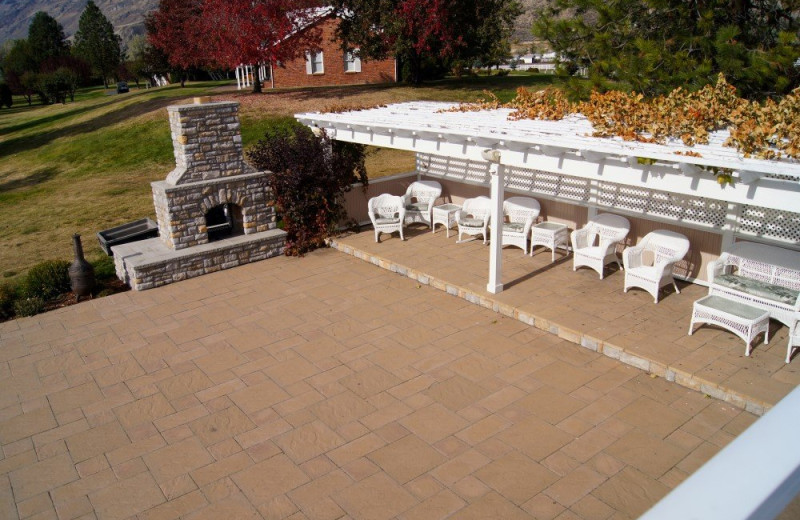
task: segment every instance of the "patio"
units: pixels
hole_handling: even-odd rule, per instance
[[[654,306],[645,292],[622,293],[619,272],[600,282],[592,271],[572,272],[569,260],[549,265],[550,253],[525,258],[518,249],[504,250],[506,291],[489,299],[484,287],[487,247],[412,228],[405,243],[392,236],[375,245],[371,230],[342,238],[337,246],[419,278],[411,280],[333,250],[318,251],[302,259],[277,258],[143,292],[127,292],[34,317],[0,324],[1,470],[0,509],[4,518],[330,518],[635,518],[751,424],[758,416],[608,357],[613,348],[709,378],[748,389],[749,399],[770,405],[797,384],[797,368],[782,363],[785,335],[756,347],[753,358],[743,358],[743,342],[715,329],[703,328],[688,338],[686,312],[703,288],[691,286]],[[534,327],[424,284],[472,297],[479,293],[482,306],[525,310],[535,321]],[[601,354],[574,342],[589,335],[602,340]],[[421,263],[430,279],[418,276]]]
[[[552,264],[550,251],[537,248],[532,258],[516,248],[503,248],[503,259],[505,292],[498,294],[487,293],[485,286],[489,249],[478,240],[458,245],[453,232],[448,240],[442,228],[433,235],[426,227],[416,225],[406,229],[407,242],[401,242],[395,233],[391,238],[384,236],[378,245],[369,230],[337,239],[334,244],[339,249],[448,292],[527,323],[589,349],[749,410],[760,415],[800,384],[800,367],[796,358],[789,365],[784,362],[788,330],[778,322],[771,322],[769,345],[757,338],[754,353],[745,358],[745,344],[734,335],[717,327],[702,326],[691,336],[687,335],[693,302],[707,294],[708,288],[698,285],[679,282],[680,295],[668,288],[656,306],[649,294],[637,288],[623,294],[623,277],[612,263],[604,280],[599,280],[596,272],[585,267],[573,273],[571,256],[560,250]]]

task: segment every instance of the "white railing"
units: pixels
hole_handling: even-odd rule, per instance
[[[641,517],[639,520],[770,520],[779,515],[800,491],[800,444],[797,439],[800,432],[800,388],[796,388],[767,413]]]

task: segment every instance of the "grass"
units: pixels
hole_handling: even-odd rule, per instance
[[[254,145],[276,118],[291,117],[294,113],[321,110],[334,106],[354,108],[414,100],[473,101],[482,96],[483,90],[491,90],[503,101],[510,99],[519,86],[537,88],[549,84],[553,77],[517,74],[504,77],[493,76],[443,80],[417,87],[398,85],[365,86],[268,91],[258,95],[237,91],[227,82],[209,82],[140,90],[134,87],[129,94],[117,95],[101,87],[81,90],[76,95],[76,100],[65,105],[29,106],[21,99],[16,99],[13,108],[0,110],[0,279],[15,279],[36,263],[48,259],[71,259],[71,235],[76,232],[82,235],[87,258],[97,260],[103,255],[95,237],[97,231],[154,214],[150,182],[163,179],[175,167],[166,106],[190,101],[193,96],[211,95],[215,101],[230,100],[239,102],[244,148]],[[380,148],[368,156],[369,173],[372,178],[414,169],[413,154]]]

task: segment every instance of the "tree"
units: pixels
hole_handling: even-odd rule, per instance
[[[458,0],[333,0],[341,21],[338,30],[338,36],[345,48],[357,49],[362,59],[385,59],[393,55],[409,69],[408,80],[413,84],[421,84],[423,63],[426,57],[441,58],[452,56],[456,48],[464,44],[451,21]]]
[[[59,22],[43,11],[39,11],[34,16],[29,27],[28,34],[28,41],[34,59],[40,64],[48,60],[65,56],[69,54],[69,44],[66,39],[63,28]]]
[[[415,85],[423,80],[423,66],[427,60],[433,59],[444,65],[453,60],[470,63],[476,59],[496,61],[497,49],[505,46],[514,20],[522,9],[516,0],[410,0],[334,0],[333,3],[341,20],[337,34],[346,48],[358,48],[362,58],[382,59],[394,55],[409,68],[409,81]]]
[[[27,39],[15,40],[4,57],[3,64],[3,72],[7,82],[13,93],[24,96],[29,105],[32,103],[32,97],[35,92],[32,88],[36,82],[30,80],[31,75],[36,75],[37,65]]]
[[[308,50],[319,46],[320,30],[310,26],[310,22],[321,14],[315,9],[319,4],[318,0],[204,0],[202,7],[202,26],[207,62],[210,66],[232,69],[242,64],[275,64],[302,56]],[[253,92],[260,92],[261,86],[256,74]]]
[[[145,21],[148,42],[160,52],[154,53],[145,49],[145,55],[154,58],[165,56],[170,66],[174,68],[180,75],[181,87],[185,86],[189,68],[200,66],[206,62],[206,51],[204,47],[205,37],[202,33],[201,17],[203,0],[160,0],[158,8],[146,16]]]
[[[124,63],[127,70],[133,78],[139,88],[139,79],[148,77],[146,69],[146,56],[149,44],[145,35],[134,35],[128,45],[128,61]]]
[[[11,108],[13,104],[13,99],[12,92],[8,85],[4,82],[0,82],[0,107],[5,106],[8,108]]]
[[[563,70],[574,70],[582,66],[587,68],[591,87],[601,90],[618,89],[638,91],[647,95],[664,94],[679,86],[693,90],[714,82],[720,71],[746,97],[761,98],[785,93],[798,86],[800,72],[793,64],[800,47],[798,36],[800,4],[797,0],[694,0],[689,2],[680,0],[555,0],[552,5],[538,12],[533,29],[534,35],[546,40],[559,57]],[[572,80],[571,85],[578,94],[584,89]]]
[[[73,102],[75,92],[79,86],[87,84],[91,77],[91,68],[89,64],[83,60],[75,56],[68,55],[59,57],[51,58],[42,63],[40,67],[40,73],[46,75],[54,75],[55,83],[65,92],[65,96],[60,97],[55,100],[50,96],[47,98],[52,102],[60,101],[65,103],[67,95]]]
[[[489,68],[499,65],[510,57],[511,41],[515,20],[523,11],[520,3],[515,0],[462,0],[458,5],[457,18],[455,22],[456,26],[462,27],[462,37],[465,44],[456,51],[456,59],[467,63],[477,60]]]
[[[104,84],[107,89],[109,85],[108,78],[117,68],[122,58],[120,43],[120,37],[114,33],[113,25],[103,14],[93,1],[89,0],[79,20],[78,27],[75,37],[74,50],[75,54],[86,59],[97,73],[102,76]]]

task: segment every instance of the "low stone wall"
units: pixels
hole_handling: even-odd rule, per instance
[[[133,290],[145,290],[261,260],[284,254],[286,233],[278,228],[266,232],[244,235],[201,245],[189,249],[173,250],[165,246],[161,240],[157,238],[112,247],[117,277],[129,284]]]

